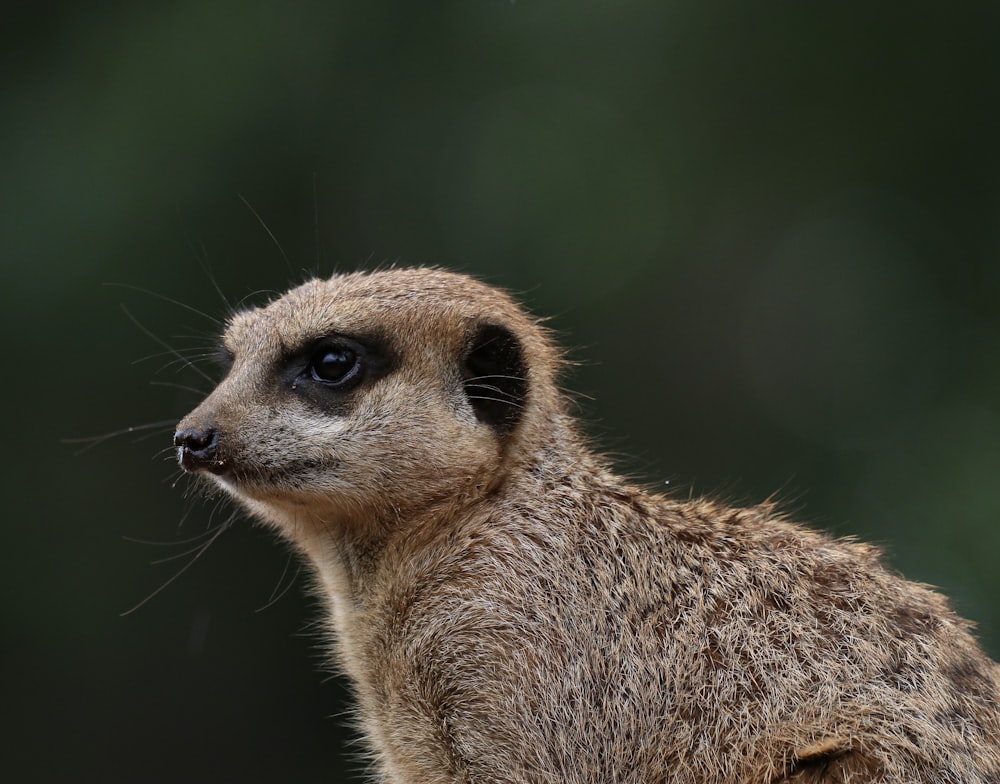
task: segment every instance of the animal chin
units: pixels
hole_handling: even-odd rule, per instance
[[[251,470],[230,466],[229,470],[214,473],[212,477],[217,484],[236,498],[265,504],[294,505],[307,502],[299,498],[301,494],[294,485],[287,480],[284,473],[274,474],[259,469]]]
[[[256,497],[267,493],[271,486],[270,482],[262,481],[260,477],[230,463],[220,466],[220,470],[208,471],[210,477],[216,484],[237,498],[244,497]]]

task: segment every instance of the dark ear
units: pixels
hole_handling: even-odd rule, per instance
[[[502,437],[509,435],[520,421],[527,392],[526,371],[521,343],[507,327],[497,324],[482,324],[474,329],[463,365],[464,390],[479,420],[491,426]]]

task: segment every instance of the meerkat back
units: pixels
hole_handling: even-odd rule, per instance
[[[561,359],[547,332],[506,294],[467,277],[432,269],[397,269],[310,281],[264,307],[233,316],[222,341],[231,366],[219,386],[178,427],[174,440],[182,468],[203,475],[296,545],[315,573],[336,642],[333,656],[354,685],[360,721],[379,778],[387,782],[639,782],[746,784],[881,782],[951,784],[1000,783],[1000,673],[941,595],[888,572],[875,548],[826,536],[785,520],[771,505],[738,510],[708,500],[678,501],[646,492],[620,478],[588,448],[557,385]]]

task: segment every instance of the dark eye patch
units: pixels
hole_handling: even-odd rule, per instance
[[[386,375],[394,365],[391,354],[384,348],[384,343],[376,338],[331,334],[319,338],[285,357],[280,375],[287,388],[304,397],[326,411],[344,412],[353,390]]]

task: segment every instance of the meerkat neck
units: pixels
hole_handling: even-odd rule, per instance
[[[403,563],[419,562],[423,554],[438,552],[441,537],[462,527],[464,523],[489,516],[490,512],[506,502],[512,507],[522,507],[546,486],[595,486],[608,484],[614,477],[605,464],[590,451],[568,417],[557,415],[548,419],[543,439],[535,429],[531,444],[515,444],[505,460],[505,470],[488,484],[471,482],[467,490],[432,499],[418,506],[403,508],[387,506],[358,520],[333,510],[328,517],[319,516],[310,526],[311,535],[295,539],[318,573],[323,589],[330,594],[359,607],[367,603],[373,593],[373,585],[379,573],[396,573]]]

